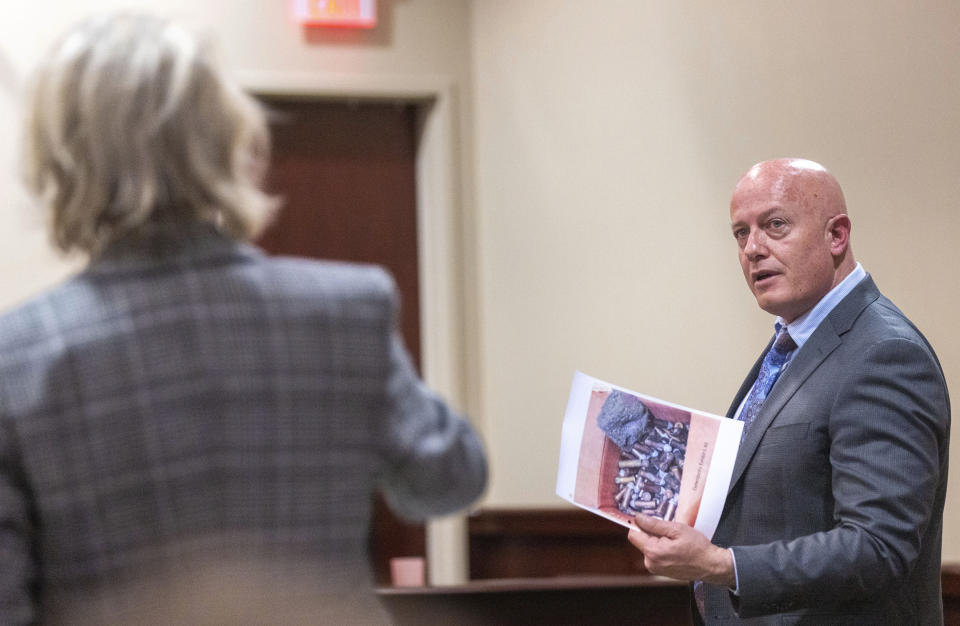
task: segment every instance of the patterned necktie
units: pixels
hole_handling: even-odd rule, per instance
[[[744,426],[741,441],[754,421],[763,403],[783,369],[789,355],[797,346],[787,331],[786,327],[777,322],[776,327],[777,336],[774,344],[764,357],[759,374],[741,410],[738,418],[744,422]],[[693,584],[693,592],[696,605],[700,613],[701,618],[706,618],[705,609],[705,589],[702,581],[696,580]]]
[[[777,336],[774,344],[765,356],[762,362],[759,374],[743,406],[738,419],[744,422],[741,440],[743,440],[756,418],[766,398],[780,374],[789,355],[797,346],[787,331],[786,327],[778,323],[776,324]]]

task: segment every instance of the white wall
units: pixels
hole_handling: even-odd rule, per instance
[[[960,79],[960,4],[953,2],[753,2],[605,0],[594,4],[568,0],[484,0],[472,4],[480,318],[483,322],[481,401],[493,462],[493,484],[487,503],[500,506],[561,506],[553,494],[560,425],[573,369],[689,406],[721,414],[772,331],[772,319],[758,310],[741,277],[728,224],[728,197],[739,175],[756,161],[777,156],[803,156],[823,162],[843,183],[853,220],[853,250],[880,286],[924,330],[937,349],[955,394],[960,394],[960,293],[957,288],[960,232]],[[960,560],[960,464],[955,462],[948,505],[944,558]]]

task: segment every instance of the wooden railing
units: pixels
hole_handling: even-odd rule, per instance
[[[687,584],[651,576],[644,569],[638,552],[626,540],[626,529],[580,509],[511,510],[487,509],[471,515],[468,522],[470,550],[470,580],[467,584],[447,587],[393,588],[381,578],[378,597],[395,625],[416,624],[501,625],[546,623],[553,624],[626,624],[668,626],[690,623],[690,599]],[[942,580],[945,623],[960,625],[960,562],[943,565]],[[394,544],[404,535],[393,535]]]
[[[475,581],[517,578],[539,578],[599,576],[642,577],[636,580],[642,583],[646,574],[639,553],[626,541],[626,530],[618,525],[579,509],[508,510],[504,509],[485,509],[469,517],[471,580]],[[946,624],[960,624],[960,563],[945,563],[942,570],[942,586]]]

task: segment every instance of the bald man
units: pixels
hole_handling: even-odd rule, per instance
[[[873,280],[854,259],[850,243],[851,224],[840,185],[822,165],[801,159],[779,159],[756,164],[737,182],[730,205],[731,225],[745,279],[760,308],[776,317],[776,334],[748,375],[730,407],[727,417],[744,420],[745,428],[724,509],[712,543],[691,527],[639,515],[629,540],[644,553],[645,566],[654,573],[694,582],[694,622],[710,624],[943,624],[940,578],[942,519],[947,479],[950,412],[947,388],[936,354],[921,333],[877,288]]]

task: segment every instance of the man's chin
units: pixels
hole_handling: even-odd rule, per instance
[[[784,316],[784,303],[778,299],[770,296],[770,294],[755,294],[756,301],[760,309],[774,316]]]
[[[758,297],[757,302],[760,309],[774,316],[782,318],[786,324],[792,323],[796,319],[802,315],[804,311],[809,310],[809,308],[801,310],[794,304],[785,303],[779,300],[774,300],[768,299],[764,300]]]

